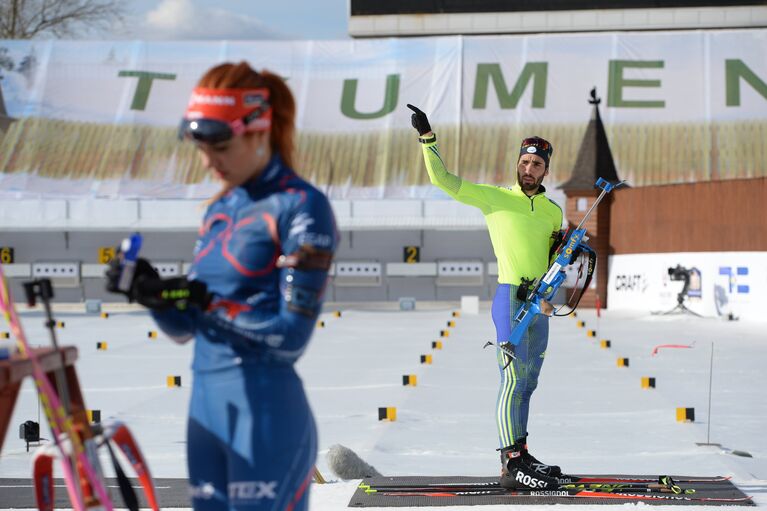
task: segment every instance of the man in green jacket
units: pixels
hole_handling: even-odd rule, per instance
[[[548,316],[542,313],[533,320],[517,346],[509,345],[514,313],[525,299],[524,292],[518,293],[519,285],[540,277],[547,271],[553,247],[562,228],[563,216],[561,208],[545,195],[543,180],[548,173],[553,148],[549,142],[539,137],[530,137],[522,141],[517,166],[517,183],[510,188],[469,182],[448,172],[436,146],[436,136],[432,131],[425,113],[408,104],[413,113],[411,120],[419,135],[428,174],[432,183],[460,202],[479,208],[485,217],[498,268],[498,284],[492,306],[492,317],[497,331],[497,344],[506,344],[515,352],[512,361],[498,348],[497,355],[501,378],[496,408],[496,415],[502,463],[500,483],[507,488],[555,488],[562,473],[559,467],[539,462],[527,449],[527,426],[530,398],[536,387],[548,340]],[[545,312],[550,313],[551,306],[543,301]]]

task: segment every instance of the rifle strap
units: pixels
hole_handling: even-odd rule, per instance
[[[574,305],[567,305],[572,309],[565,314],[554,314],[557,316],[566,316],[575,311],[582,297],[585,293],[591,283],[597,260],[596,251],[585,245],[581,245],[581,249],[588,254],[586,278]]]

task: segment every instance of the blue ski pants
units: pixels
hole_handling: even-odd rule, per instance
[[[195,511],[223,511],[238,510],[261,511],[305,511],[308,507],[309,488],[316,460],[317,442],[316,426],[300,379],[291,365],[259,365],[255,366],[237,366],[215,371],[195,372],[191,398],[187,435],[187,450],[191,500]]]
[[[539,314],[535,317],[522,337],[520,343],[515,349],[516,359],[506,367],[507,357],[498,349],[496,350],[501,379],[496,404],[496,419],[501,449],[510,446],[527,435],[527,427],[531,395],[536,387],[543,362],[548,341],[549,327],[547,316]],[[492,305],[492,317],[496,330],[498,343],[508,341],[512,330],[513,316],[522,302],[516,298],[517,286],[506,284],[498,284]]]

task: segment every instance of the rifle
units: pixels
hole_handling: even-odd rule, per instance
[[[564,240],[555,253],[555,259],[542,277],[536,279],[528,286],[525,301],[517,310],[514,317],[510,339],[496,345],[509,357],[514,358],[514,346],[517,346],[535,316],[542,313],[541,306],[541,300],[551,301],[554,296],[566,279],[565,268],[574,262],[575,258],[582,252],[589,254],[589,271],[586,281],[575,305],[568,314],[573,312],[590,282],[596,260],[596,252],[588,246],[585,225],[586,221],[604,197],[615,188],[625,183],[625,180],[613,185],[601,177],[594,185],[602,191],[585,215],[576,228],[566,234]],[[497,344],[489,341],[485,346]]]

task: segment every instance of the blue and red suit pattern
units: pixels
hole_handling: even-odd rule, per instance
[[[188,278],[203,281],[214,298],[206,311],[153,311],[156,322],[170,337],[182,342],[194,336],[193,382],[188,429],[187,449],[192,502],[196,510],[250,509],[255,510],[306,510],[308,503],[308,487],[316,457],[318,433],[300,379],[293,366],[306,347],[320,311],[330,260],[339,240],[329,199],[274,156],[259,177],[234,189],[208,207],[196,246]]]

